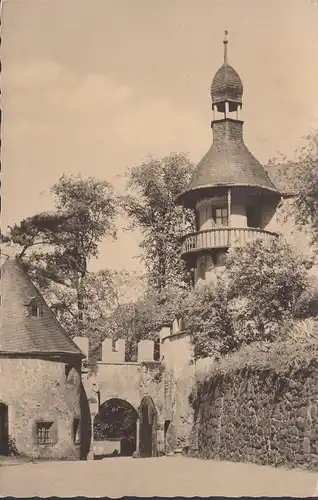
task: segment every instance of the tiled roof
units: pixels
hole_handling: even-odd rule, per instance
[[[185,205],[191,206],[191,192],[207,188],[240,186],[264,189],[278,194],[278,191],[268,176],[265,170],[258,160],[252,155],[243,142],[242,122],[235,120],[226,119],[213,122],[213,143],[209,150],[200,162],[195,170],[192,180],[184,192],[179,195],[177,201],[183,201]]]
[[[230,101],[240,103],[242,103],[243,85],[239,75],[234,68],[226,63],[224,63],[221,67],[216,73],[211,86],[211,93],[212,101],[214,104],[226,101]]]
[[[17,259],[9,257],[1,267],[1,310],[0,349],[0,353],[23,354],[40,354],[55,355],[64,354],[82,356],[83,354],[76,345],[66,333],[55,317],[38,290],[33,284],[21,265]],[[28,305],[34,300],[41,310],[41,317],[31,317],[28,313]]]

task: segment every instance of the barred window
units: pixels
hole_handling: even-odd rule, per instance
[[[40,445],[49,445],[53,443],[53,435],[52,431],[54,422],[37,422],[36,425],[37,443]]]

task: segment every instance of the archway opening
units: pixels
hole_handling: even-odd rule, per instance
[[[138,417],[137,412],[129,402],[120,399],[114,398],[104,402],[100,407],[99,411],[95,417],[94,422],[94,454],[96,459],[113,456],[132,456],[136,449],[136,425]]]
[[[8,406],[5,404],[0,402],[0,455],[8,455],[9,453],[9,444],[8,423]]]
[[[153,457],[157,456],[157,414],[153,400],[148,395],[142,399],[139,411],[140,425],[140,438],[139,451],[141,457]]]

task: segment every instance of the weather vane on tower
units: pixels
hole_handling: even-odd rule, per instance
[[[227,38],[228,32],[229,31],[225,30],[224,39],[224,64],[227,64],[227,46],[228,42]]]

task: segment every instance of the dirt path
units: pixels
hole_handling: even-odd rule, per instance
[[[306,497],[314,495],[318,480],[318,473],[278,469],[250,464],[198,460],[183,457],[163,457],[151,459],[111,458],[98,461],[64,462],[42,462],[0,467],[0,496],[15,496],[22,497],[39,496],[43,497],[54,496],[101,496],[118,497],[126,495],[147,496],[209,496],[213,495],[228,496],[287,496]]]

